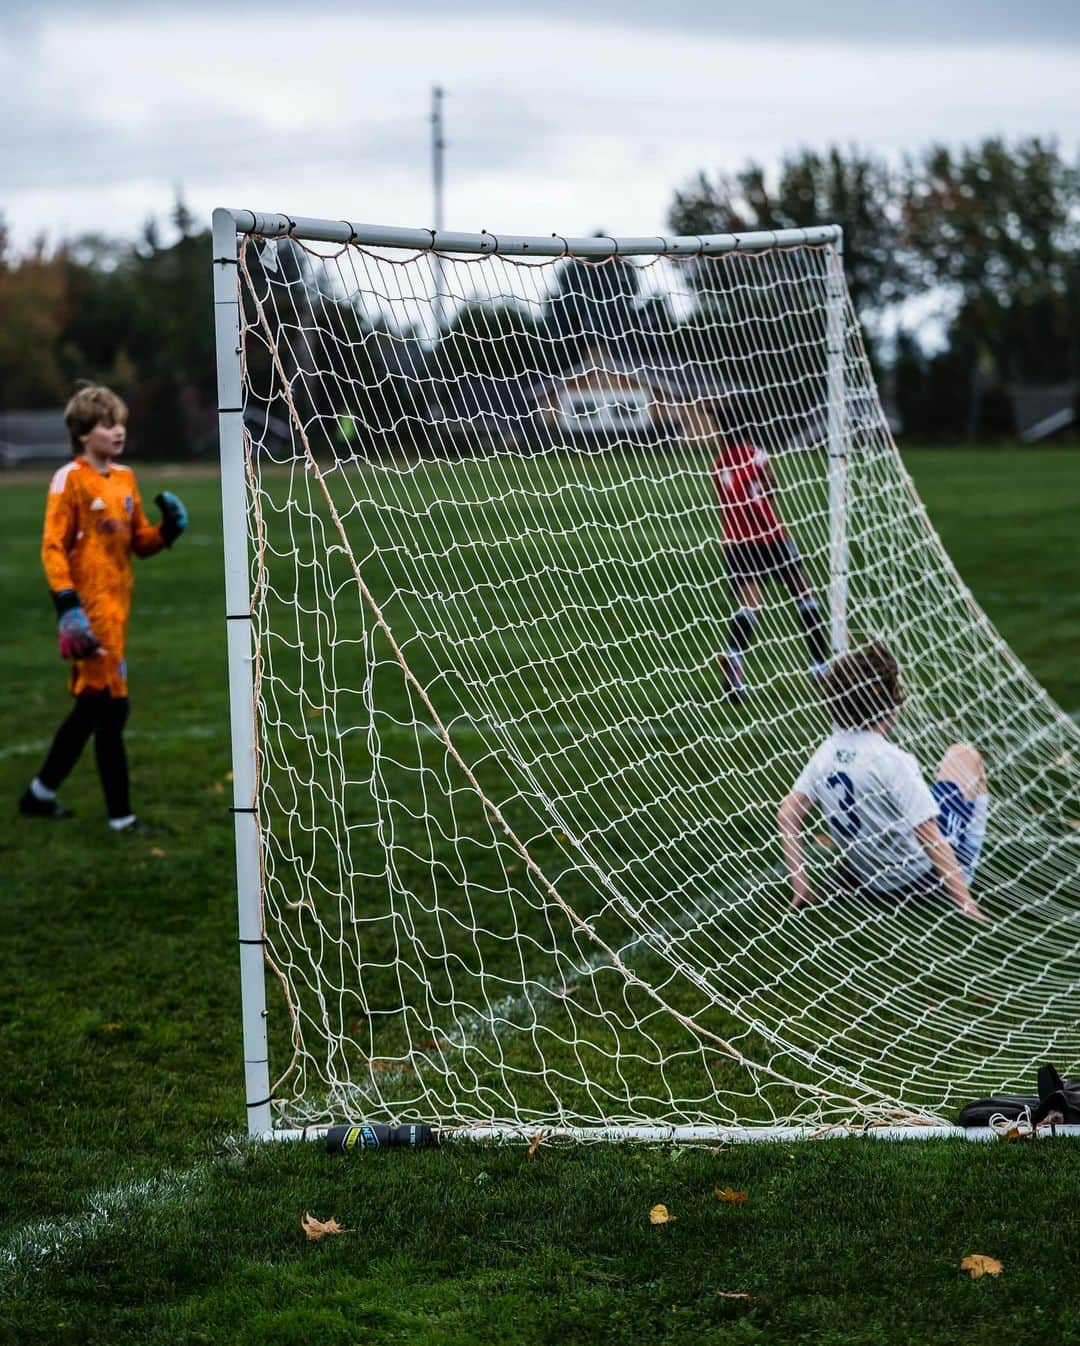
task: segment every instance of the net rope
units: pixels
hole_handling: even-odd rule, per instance
[[[831,245],[712,256],[537,260],[507,256],[430,256],[242,237],[240,254],[241,336],[255,640],[258,801],[267,957],[280,986],[269,1017],[276,1117],[283,1127],[360,1119],[519,1127],[754,1126],[941,1120],[973,1094],[1020,1087],[1043,1058],[1066,1070],[1080,1063],[1080,1037],[1069,1009],[1077,985],[1077,730],[1013,656],[953,569],[893,444]],[[906,696],[894,741],[916,755],[928,780],[951,742],[974,743],[986,762],[992,805],[974,892],[990,923],[966,922],[946,898],[894,903],[836,896],[796,914],[776,838],[775,809],[830,728],[808,654],[806,625],[783,585],[764,583],[740,702],[729,697],[719,662],[735,608],[713,475],[721,416],[727,438],[766,451],[778,483],[777,508],[804,561],[826,623],[837,513],[828,491],[842,449],[850,640],[883,639],[899,659]],[[807,843],[812,882],[824,892],[839,849],[823,823],[812,822]]]

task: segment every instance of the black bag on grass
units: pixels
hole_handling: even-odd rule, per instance
[[[1038,1096],[1018,1095],[999,1095],[974,1101],[964,1106],[958,1117],[958,1124],[963,1127],[988,1126],[992,1117],[1002,1117],[1012,1121],[1029,1121],[1033,1127],[1047,1120],[1055,1123],[1080,1124],[1080,1077],[1063,1081],[1053,1065],[1046,1064],[1039,1069],[1037,1079]]]

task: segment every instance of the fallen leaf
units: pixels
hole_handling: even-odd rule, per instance
[[[414,1070],[414,1066],[409,1062],[378,1058],[372,1058],[367,1061],[367,1066],[370,1071],[378,1073],[385,1073],[395,1071],[403,1071],[410,1072]]]
[[[1023,1133],[1015,1124],[1007,1129],[996,1131],[998,1140],[1005,1142],[1012,1142],[1024,1139],[1029,1133]]]
[[[747,1300],[754,1299],[755,1296],[746,1292],[731,1292],[715,1291],[714,1294],[718,1297],[733,1299],[743,1299]]]
[[[223,794],[225,789],[224,783],[220,781],[214,781],[209,788],[212,793],[219,794]]]
[[[356,1036],[366,1031],[367,1027],[367,1019],[364,1017],[350,1019],[347,1026],[347,1031],[349,1035]]]
[[[318,1240],[328,1235],[336,1235],[346,1232],[334,1218],[327,1221],[321,1221],[306,1212],[300,1223],[309,1240]]]
[[[161,847],[151,847],[149,851],[150,855],[156,858],[165,858],[166,853]]]
[[[101,1024],[101,1032],[112,1033],[121,1030],[124,1026],[122,1022],[116,1021],[109,1021]]]
[[[985,1254],[974,1254],[964,1257],[960,1264],[960,1269],[965,1272],[973,1279],[978,1279],[985,1275],[1000,1276],[1003,1271],[1003,1264],[998,1260]]]
[[[445,1046],[434,1038],[429,1036],[421,1040],[418,1045],[420,1049],[442,1052],[445,1050]]]
[[[834,848],[835,844],[832,838],[827,834],[822,833],[816,835],[815,839],[820,846],[829,849]]]
[[[736,1190],[730,1187],[718,1188],[714,1188],[714,1194],[717,1199],[723,1202],[732,1203],[742,1203],[748,1200],[748,1191],[744,1190]]]
[[[537,1132],[528,1149],[527,1154],[527,1160],[532,1160],[537,1153],[547,1133],[542,1129]]]
[[[668,1223],[678,1218],[670,1214],[666,1205],[659,1203],[651,1208],[649,1212],[649,1220],[651,1225],[660,1225]]]
[[[1068,827],[1075,829],[1080,829],[1080,819],[1066,819],[1065,822]]]

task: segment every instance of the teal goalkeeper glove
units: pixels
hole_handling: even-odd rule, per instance
[[[155,503],[162,512],[161,532],[166,545],[170,547],[188,526],[188,514],[183,502],[173,493],[167,491],[155,496]]]

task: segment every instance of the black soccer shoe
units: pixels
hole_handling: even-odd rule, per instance
[[[39,818],[54,821],[66,820],[74,816],[73,811],[64,807],[54,798],[50,800],[39,800],[28,787],[18,801],[18,809],[23,816]]]
[[[746,699],[746,685],[743,677],[741,660],[725,652],[721,652],[716,656],[722,679],[727,700],[735,704],[740,704]]]

